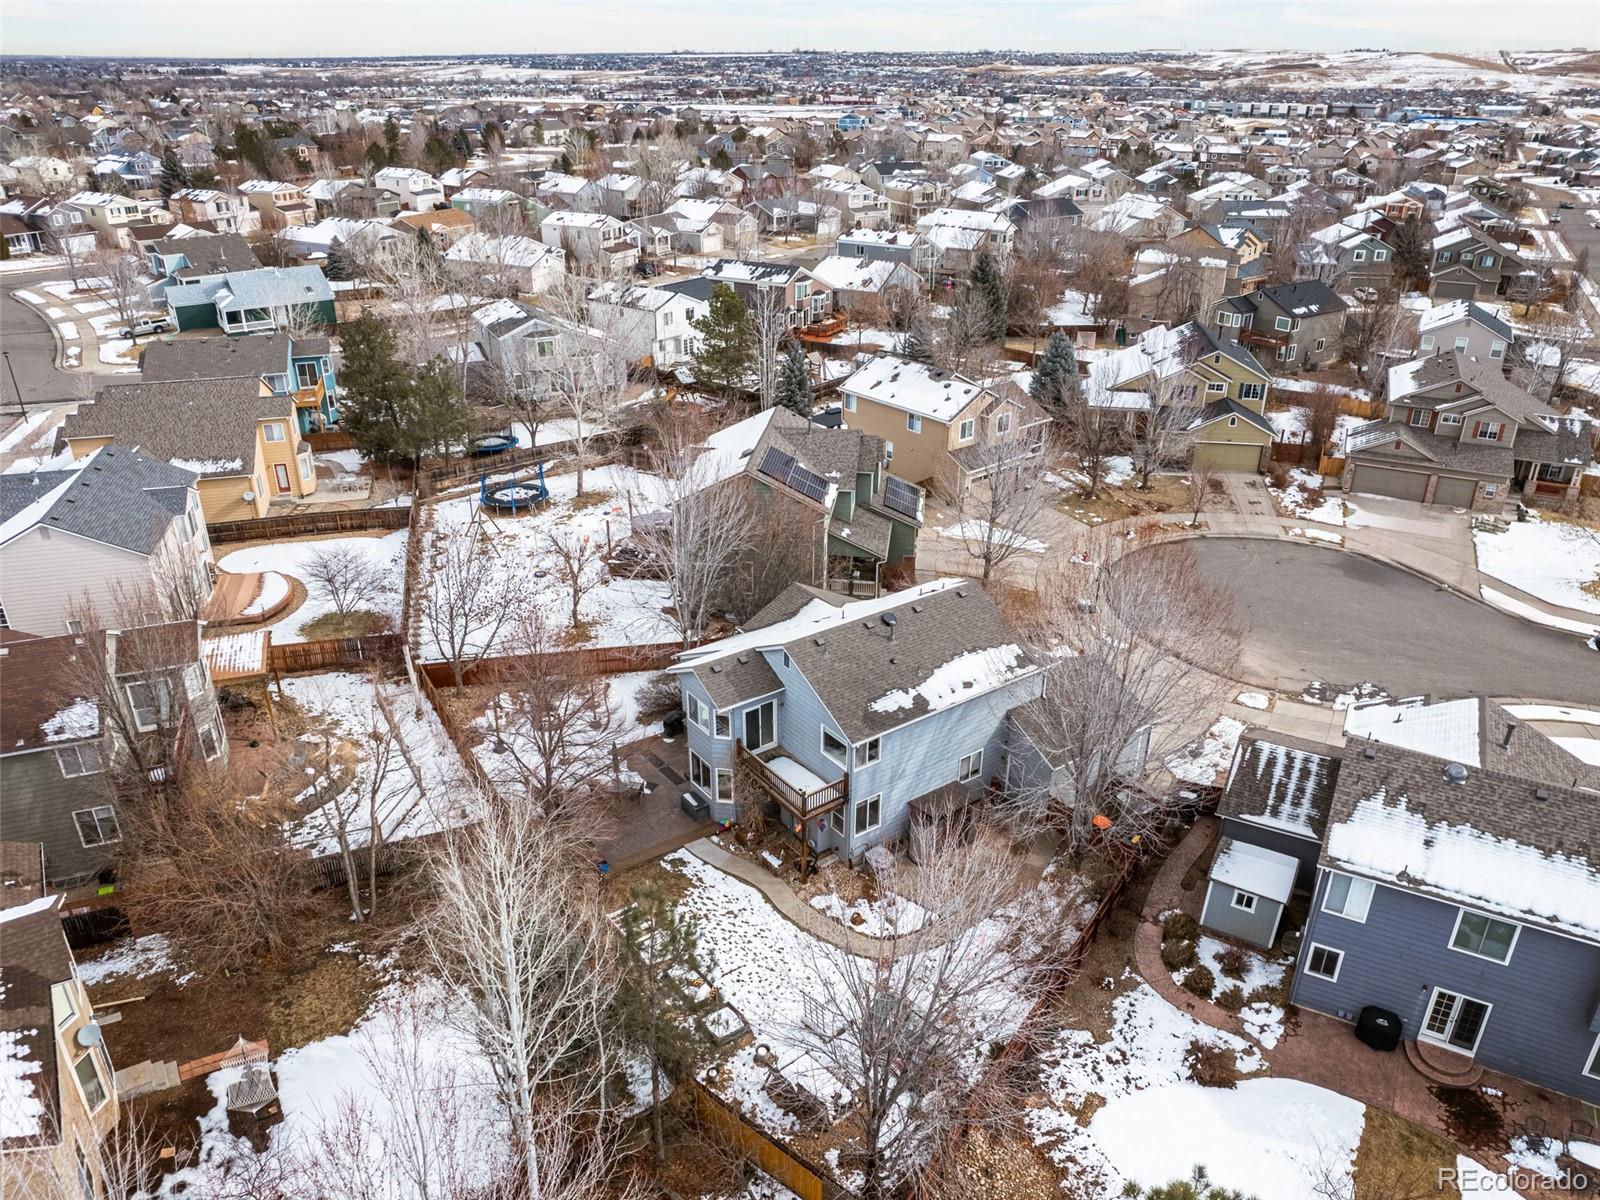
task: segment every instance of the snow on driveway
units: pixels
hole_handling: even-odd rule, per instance
[[[1474,539],[1480,571],[1548,602],[1587,612],[1600,613],[1600,597],[1583,590],[1583,585],[1600,580],[1600,529],[1579,525],[1531,512],[1527,521],[1512,522],[1504,531],[1475,530]]]
[[[1097,1113],[1088,1131],[1110,1164],[1124,1178],[1152,1188],[1189,1175],[1196,1165],[1204,1165],[1215,1184],[1271,1200],[1315,1200],[1322,1165],[1348,1180],[1364,1124],[1364,1104],[1315,1085],[1288,1079],[1244,1080],[1232,1089],[1207,1088],[1191,1083],[1174,1084],[1114,1099]]]

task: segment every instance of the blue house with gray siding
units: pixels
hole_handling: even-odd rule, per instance
[[[1351,712],[1291,991],[1293,1003],[1352,1022],[1370,1005],[1398,1015],[1408,1055],[1424,1074],[1445,1083],[1470,1084],[1482,1068],[1500,1071],[1600,1107],[1600,773],[1519,719],[1538,712],[1482,699],[1431,705],[1409,702],[1370,706]]]
[[[942,805],[1002,780],[1011,712],[1041,694],[1042,670],[981,589],[966,579],[946,579],[859,602],[800,585],[792,585],[735,636],[684,652],[670,670],[679,677],[687,720],[690,785],[718,820],[736,820],[748,805],[777,806],[788,829],[803,839],[803,856],[833,850],[852,859],[875,844],[906,836],[920,807]]]

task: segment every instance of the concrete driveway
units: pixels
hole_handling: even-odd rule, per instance
[[[1465,696],[1474,694],[1538,696],[1587,704],[1600,704],[1600,655],[1585,648],[1577,637],[1531,625],[1405,572],[1356,555],[1285,542],[1248,539],[1208,538],[1186,542],[1207,580],[1231,593],[1245,640],[1237,674],[1242,680],[1293,695],[1314,680],[1343,690],[1367,682],[1395,695]]]

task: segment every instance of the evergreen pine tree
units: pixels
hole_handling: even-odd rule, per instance
[[[401,149],[401,132],[396,118],[391,114],[386,120],[383,127],[383,136],[386,159],[389,165],[400,165],[403,161]]]
[[[324,274],[330,281],[349,281],[357,276],[350,254],[342,240],[336,238],[331,242],[326,260],[323,265]]]
[[[809,369],[803,350],[797,342],[791,342],[780,364],[774,392],[774,404],[791,410],[802,416],[810,418],[814,407],[814,398]]]
[[[643,1047],[650,1061],[651,1128],[659,1162],[666,1163],[666,1152],[662,1115],[665,1077],[692,1076],[701,1045],[690,1022],[671,1010],[685,1006],[668,973],[675,964],[702,978],[715,967],[698,947],[697,929],[692,917],[677,911],[665,889],[655,881],[640,881],[629,888],[629,904],[623,912],[625,986],[618,991],[624,1031],[631,1042]]]
[[[1007,321],[1007,301],[1005,285],[993,260],[987,253],[982,253],[975,262],[969,277],[969,285],[977,291],[981,299],[985,316],[981,332],[987,342],[1000,342],[1004,340]]]
[[[379,462],[418,462],[427,453],[445,451],[465,440],[474,430],[472,408],[460,401],[456,371],[437,356],[417,371],[401,360],[393,328],[369,311],[342,328],[341,425],[367,457]]]
[[[464,129],[457,127],[450,136],[450,145],[458,164],[465,163],[470,157],[472,152],[470,141]]]
[[[932,365],[935,359],[936,346],[931,328],[925,320],[918,319],[913,321],[907,332],[901,337],[898,352],[901,357],[928,365]]]
[[[364,157],[369,175],[384,168],[388,164],[384,147],[378,141],[368,144]]]
[[[164,201],[170,201],[175,192],[189,186],[187,172],[178,156],[176,146],[170,143],[164,148],[161,158],[160,191]]]
[[[1062,333],[1054,332],[1035,368],[1032,382],[1029,389],[1031,398],[1059,421],[1066,416],[1064,401],[1075,393],[1080,385],[1075,354],[1071,341]]]
[[[569,175],[573,173],[573,162],[569,153],[564,150],[557,160],[556,167],[557,172]]]
[[[698,381],[711,389],[729,393],[748,387],[755,356],[755,331],[748,312],[731,288],[719,283],[712,291],[705,316],[691,322],[699,338],[693,353],[694,372]]]

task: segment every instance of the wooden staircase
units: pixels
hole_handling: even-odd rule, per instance
[[[1467,1055],[1428,1042],[1408,1039],[1404,1043],[1405,1052],[1413,1067],[1427,1079],[1442,1086],[1463,1088],[1475,1086],[1483,1076],[1483,1068]]]

